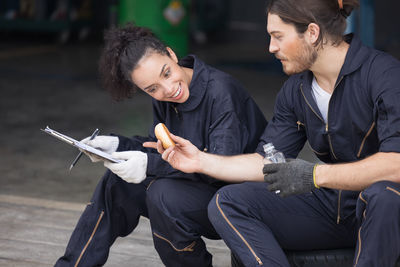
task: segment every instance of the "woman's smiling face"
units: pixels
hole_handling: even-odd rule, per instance
[[[182,67],[177,64],[178,60],[174,52],[169,47],[167,49],[171,56],[161,54],[150,50],[141,58],[131,74],[132,81],[135,85],[155,99],[160,101],[164,101],[180,103],[184,103],[189,97],[189,87],[193,73],[192,69]]]

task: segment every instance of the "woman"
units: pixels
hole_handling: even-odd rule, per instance
[[[85,139],[86,143],[109,153],[114,157],[124,161],[120,163],[103,163],[109,169],[98,185],[90,203],[82,215],[72,235],[64,256],[59,259],[55,266],[68,266],[75,263],[81,266],[93,266],[102,265],[106,262],[110,247],[118,236],[125,236],[132,232],[138,223],[140,216],[144,216],[150,219],[155,247],[165,266],[212,266],[212,257],[207,251],[201,236],[213,239],[220,239],[207,218],[207,204],[214,194],[224,184],[208,176],[199,174],[186,174],[176,170],[163,160],[156,150],[143,147],[143,143],[156,141],[152,127],[149,137],[99,136],[92,140]],[[226,155],[239,154],[254,151],[267,122],[261,111],[240,84],[230,76],[207,65],[192,54],[178,61],[177,56],[147,29],[130,25],[123,28],[112,29],[106,35],[106,44],[100,62],[100,70],[106,88],[110,91],[114,98],[120,100],[131,96],[137,90],[142,90],[153,98],[153,127],[160,122],[165,124],[171,132],[189,139],[200,149],[212,153]],[[91,156],[93,161],[98,160]]]

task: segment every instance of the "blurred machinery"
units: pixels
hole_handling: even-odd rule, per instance
[[[72,32],[78,32],[78,39],[85,39],[88,35],[90,30],[92,18],[92,0],[2,0],[0,3],[0,30],[17,31],[22,31],[50,33],[55,33],[58,39],[61,43],[65,43],[70,37]]]

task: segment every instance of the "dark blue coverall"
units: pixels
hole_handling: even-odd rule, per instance
[[[267,190],[265,183],[252,182],[227,186],[220,189],[209,205],[209,218],[216,230],[239,259],[247,266],[290,266],[282,249],[293,250],[304,250],[355,247],[354,266],[393,266],[400,254],[400,184],[386,181],[373,184],[361,192],[328,189],[324,188],[314,190],[310,193],[282,198]],[[328,163],[341,163],[358,161],[378,152],[400,152],[400,62],[387,54],[375,50],[362,45],[358,38],[349,35],[344,39],[351,44],[329,103],[328,118],[326,124],[313,98],[311,86],[313,74],[308,71],[290,77],[278,94],[273,117],[262,136],[256,152],[264,156],[262,145],[271,141],[288,158],[296,158],[307,140],[319,160]]]
[[[212,256],[207,251],[201,236],[213,239],[220,239],[207,218],[207,206],[216,191],[225,184],[207,176],[198,174],[186,174],[174,169],[153,149],[147,149],[142,146],[143,141],[156,141],[152,127],[148,138],[137,136],[130,138],[119,136],[119,144],[118,151],[137,150],[148,152],[147,178],[140,184],[127,183],[108,170],[99,183],[90,203],[83,213],[71,237],[64,256],[57,261],[56,266],[100,266],[106,262],[111,246],[117,237],[127,235],[132,232],[138,223],[140,215],[150,219],[155,247],[165,265],[173,267],[184,266],[212,266]],[[205,64],[194,56],[189,56],[179,61],[180,66],[193,68],[194,72],[189,88],[190,95],[187,101],[181,104],[153,100],[154,127],[159,122],[164,122],[171,132],[192,141],[199,149],[217,154],[230,155],[253,152],[256,148],[260,137],[267,123],[262,113],[254,101],[239,83],[230,76]]]

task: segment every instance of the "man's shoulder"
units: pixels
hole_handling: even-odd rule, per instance
[[[379,92],[385,88],[382,83],[388,84],[390,83],[394,84],[400,82],[400,61],[391,55],[389,53],[371,48],[367,48],[368,50],[368,54],[363,63],[355,71],[359,74],[355,76],[363,83],[365,83],[366,88],[370,88],[370,85],[375,85],[375,89]]]
[[[375,53],[371,53],[370,59],[371,63],[372,66],[380,68],[385,68],[400,67],[400,63],[399,59],[396,58],[388,53],[383,51],[375,50]]]
[[[307,71],[291,75],[284,83],[281,89],[287,93],[294,92],[298,91],[308,79],[308,75]]]
[[[360,67],[354,69],[360,69],[368,70],[368,74],[374,74],[376,70],[378,72],[395,67],[400,67],[400,62],[398,58],[396,58],[387,52],[383,51],[363,45],[360,45],[359,49],[355,53],[351,59],[351,63],[356,67],[358,63]]]
[[[278,93],[276,100],[276,104],[283,105],[287,105],[292,106],[296,104],[300,99],[304,99],[301,96],[303,89],[304,85],[308,80],[308,74],[307,72],[303,72],[301,73],[292,75],[286,80]]]

